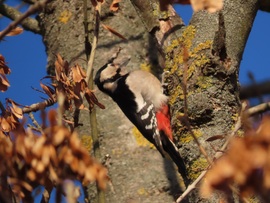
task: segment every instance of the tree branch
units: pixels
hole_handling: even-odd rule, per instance
[[[252,116],[254,116],[256,114],[260,114],[270,110],[270,102],[266,103],[263,103],[253,107],[249,108],[246,112],[249,117]]]
[[[35,33],[40,34],[40,29],[37,21],[31,18],[29,18],[29,16],[35,13],[46,5],[50,0],[46,0],[42,1],[39,1],[37,2],[33,5],[23,14],[18,11],[15,9],[9,6],[8,6],[2,2],[0,2],[0,13],[9,18],[13,20],[14,20],[7,28],[0,33],[0,40],[8,33],[18,25],[20,24],[22,25],[24,29],[31,31]]]
[[[27,107],[25,107],[22,109],[23,113],[26,113],[35,112],[39,110],[44,109],[46,107],[52,106],[52,105],[56,103],[56,101],[52,99],[48,98],[50,99],[45,100],[45,101],[33,104]]]
[[[89,28],[89,16],[87,10],[87,0],[84,0],[84,15],[85,37],[86,35],[85,42],[85,48],[86,52],[85,52],[87,60],[87,64],[86,83],[87,83],[89,88],[93,89],[94,85],[93,74],[93,65],[97,46],[99,35],[100,18],[101,8],[101,2],[97,2],[97,5],[94,11],[95,24],[93,40],[91,46],[91,50],[89,54],[89,52],[90,38],[91,38]],[[93,149],[95,158],[101,160],[101,154],[99,140],[98,128],[97,127],[96,108],[94,108],[90,111],[89,116],[89,120],[91,128],[91,134],[93,142]],[[100,190],[98,186],[97,187],[97,202],[100,203],[104,203],[105,201],[105,195],[104,191]]]
[[[24,0],[22,1],[28,4],[34,4],[38,1],[36,0]]]
[[[270,1],[268,0],[260,0],[259,3],[259,9],[263,11],[270,12]]]
[[[266,94],[270,94],[270,81],[266,81],[259,84],[253,85],[255,84],[244,86],[242,86],[240,92],[240,98],[243,99],[241,100],[250,98],[254,97],[257,97]]]

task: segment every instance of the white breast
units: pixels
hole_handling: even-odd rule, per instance
[[[163,94],[163,91],[162,86],[160,82],[155,76],[148,72],[140,70],[136,70],[136,71],[131,72],[129,76],[127,77],[126,82],[129,87],[134,94],[135,94],[136,100],[137,103],[139,107],[137,110],[138,111],[144,106],[144,102],[151,103],[153,104],[156,110],[160,108],[163,104],[167,103],[168,98],[167,97],[167,96]]]

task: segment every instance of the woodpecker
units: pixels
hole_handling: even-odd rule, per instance
[[[177,166],[182,176],[185,175],[186,170],[185,165],[178,150],[173,141],[172,131],[170,123],[169,108],[167,104],[168,98],[163,92],[163,87],[159,80],[151,73],[141,70],[137,70],[130,72],[126,72],[123,68],[127,62],[121,65],[109,63],[100,68],[97,72],[95,78],[95,83],[100,90],[111,97],[115,101],[126,116],[138,129],[144,137],[156,147],[163,157],[168,154]]]

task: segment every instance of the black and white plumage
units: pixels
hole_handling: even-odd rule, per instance
[[[122,68],[122,66],[111,63],[112,64],[107,64],[98,70],[95,77],[95,83],[101,91],[107,94],[115,101],[126,116],[138,129],[147,140],[154,144],[163,157],[167,153],[172,159],[178,167],[179,171],[182,175],[185,174],[185,166],[177,148],[173,142],[162,130],[158,129],[158,123],[156,114],[165,104],[167,107],[167,96],[163,94],[163,89],[161,83],[155,76],[148,72],[140,70],[136,70],[131,72],[125,72]]]

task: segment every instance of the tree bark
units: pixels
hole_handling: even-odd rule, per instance
[[[234,1],[230,0],[224,1],[224,8],[219,12],[212,14],[202,11],[195,13],[189,25],[184,27],[181,22],[175,21],[176,15],[172,9],[169,9],[168,13],[159,13],[158,17],[150,14],[154,12],[147,12],[147,17],[144,10],[150,10],[155,1],[147,1],[147,3],[139,0],[133,0],[139,14],[143,19],[147,28],[158,43],[166,58],[165,66],[165,70],[169,72],[167,75],[168,91],[170,98],[170,103],[172,119],[172,126],[174,130],[174,134],[179,143],[181,153],[186,163],[188,171],[188,177],[192,182],[197,178],[199,174],[209,166],[208,160],[212,160],[215,152],[210,144],[214,145],[216,150],[223,146],[224,140],[219,140],[209,144],[205,140],[215,135],[228,135],[233,128],[240,111],[239,89],[238,78],[239,67],[245,45],[258,9],[258,0],[244,1]],[[195,191],[189,198],[189,202],[217,202],[220,197],[216,196],[211,200],[202,200],[199,196],[197,191]],[[204,156],[198,148],[202,147],[207,151],[207,157]],[[172,28],[166,32],[163,31],[164,24]],[[200,146],[193,139],[192,134],[198,139]]]

